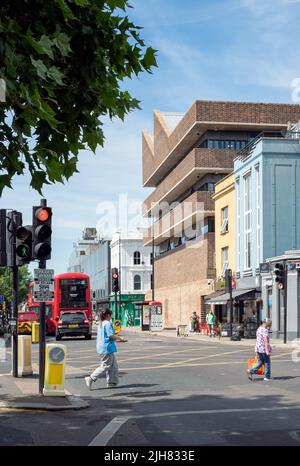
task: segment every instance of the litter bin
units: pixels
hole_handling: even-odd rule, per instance
[[[188,326],[186,325],[178,325],[177,328],[177,336],[179,336],[183,337],[188,336]]]

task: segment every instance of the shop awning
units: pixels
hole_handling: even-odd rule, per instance
[[[230,294],[229,293],[225,293],[218,296],[211,298],[208,297],[205,301],[206,304],[222,305],[227,303],[230,298]],[[240,297],[243,295],[246,295],[254,291],[256,291],[255,287],[254,289],[246,289],[234,290],[232,291],[232,295],[233,299]]]

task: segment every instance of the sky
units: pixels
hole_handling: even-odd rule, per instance
[[[106,141],[103,148],[98,147],[95,155],[89,151],[84,151],[80,154],[79,171],[68,183],[48,186],[42,192],[53,210],[52,259],[48,263],[48,268],[54,268],[56,273],[66,272],[73,245],[80,237],[85,226],[97,226],[106,237],[119,227],[127,211],[124,200],[127,195],[129,229],[140,221],[139,207],[152,189],[142,187],[142,165],[141,130],[153,131],[153,109],[169,112],[186,112],[195,99],[271,102],[299,103],[300,64],[299,31],[300,0],[131,0],[132,9],[128,9],[128,16],[136,24],[144,28],[141,34],[147,44],[158,50],[158,69],[127,82],[127,88],[133,96],[140,100],[142,110],[133,111],[123,123],[117,120],[105,122],[104,129]],[[23,224],[31,224],[32,206],[39,205],[41,196],[29,187],[29,177],[18,176],[14,179],[13,190],[5,189],[0,200],[0,208],[12,208],[23,212]],[[111,205],[110,211],[118,214],[106,226],[103,215]]]

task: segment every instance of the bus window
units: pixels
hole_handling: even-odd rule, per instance
[[[87,280],[83,279],[61,279],[59,283],[59,287],[61,291],[61,301],[59,304],[59,308],[86,308],[88,305],[86,296],[87,288]]]

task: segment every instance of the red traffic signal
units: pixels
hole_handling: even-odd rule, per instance
[[[113,279],[118,279],[118,273],[114,273],[113,275]]]
[[[48,221],[52,214],[52,209],[50,208],[42,207],[38,209],[37,209],[35,213],[35,217],[41,222],[45,222]]]

